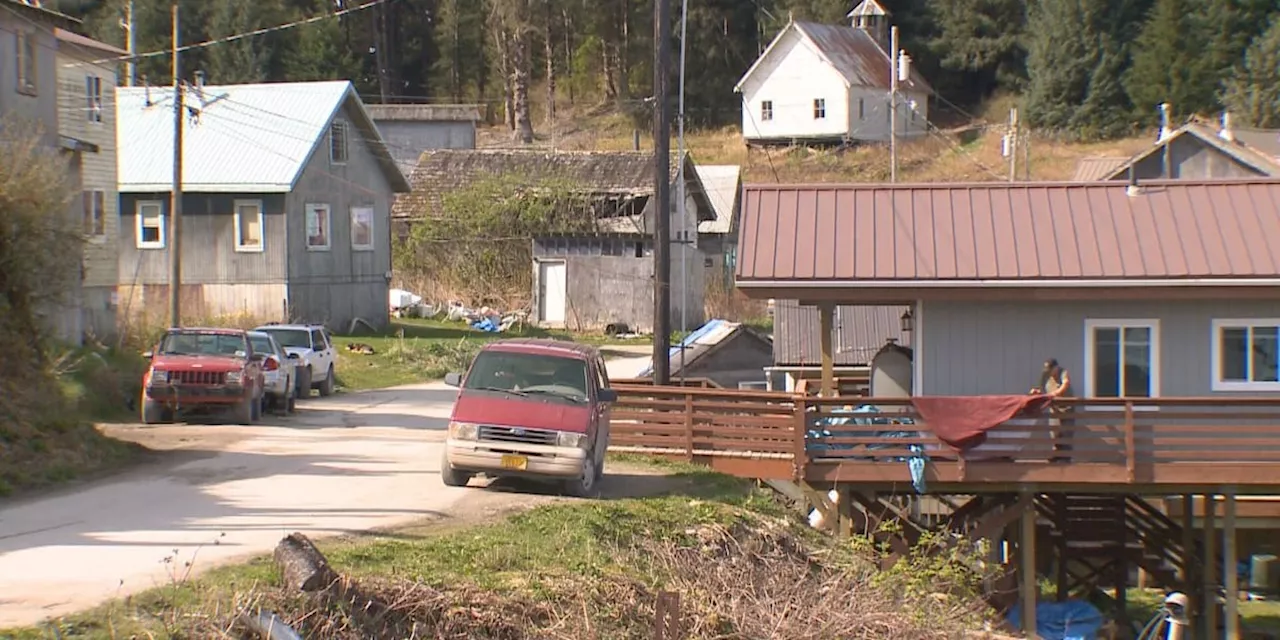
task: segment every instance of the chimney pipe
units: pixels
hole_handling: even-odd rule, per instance
[[[1135,197],[1143,193],[1143,188],[1139,183],[1137,178],[1135,165],[1131,164],[1128,171],[1128,185],[1126,188],[1126,195],[1130,197]]]
[[[1235,139],[1232,121],[1232,116],[1230,112],[1223,110],[1221,117],[1221,127],[1218,135],[1223,139],[1234,143]]]
[[[1170,123],[1170,113],[1171,105],[1167,102],[1159,104],[1161,127],[1158,142],[1163,141],[1172,134]]]

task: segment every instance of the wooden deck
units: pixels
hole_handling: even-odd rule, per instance
[[[620,400],[613,407],[609,450],[676,457],[699,461],[725,473],[758,479],[803,480],[813,484],[858,482],[869,488],[908,490],[912,479],[906,460],[923,455],[929,492],[958,493],[1036,488],[1040,490],[1139,493],[1191,493],[1233,486],[1239,494],[1280,493],[1280,400],[1261,398],[1190,398],[1127,400],[1076,399],[1059,402],[1070,409],[1058,425],[1046,415],[1012,420],[991,431],[983,445],[960,453],[937,439],[921,421],[910,400],[857,397],[818,398],[801,393],[725,390],[708,386],[660,387],[615,381]],[[863,405],[875,408],[876,412],[848,413]]]

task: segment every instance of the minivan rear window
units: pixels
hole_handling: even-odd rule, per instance
[[[585,401],[588,397],[588,377],[587,362],[580,359],[537,354],[496,351],[482,351],[476,358],[463,385],[463,389],[507,391],[523,394],[541,394],[564,397],[576,401]]]

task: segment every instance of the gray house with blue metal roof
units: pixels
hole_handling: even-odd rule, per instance
[[[346,81],[189,87],[184,99],[189,108],[184,131],[181,248],[183,314],[187,321],[232,315],[250,316],[259,321],[315,322],[345,332],[356,318],[377,327],[388,323],[388,298],[391,269],[390,211],[394,195],[410,189],[352,85]],[[122,313],[156,312],[167,308],[173,144],[173,106],[171,89],[135,87],[117,89],[120,211],[119,287]]]

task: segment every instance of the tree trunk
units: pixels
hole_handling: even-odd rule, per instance
[[[563,10],[563,23],[565,66],[566,73],[569,78],[569,82],[567,86],[567,95],[570,105],[575,104],[574,87],[575,82],[573,58],[572,21],[568,9]]]
[[[280,541],[274,551],[274,560],[280,569],[285,588],[289,591],[312,592],[326,590],[338,579],[338,575],[329,565],[325,557],[305,535],[298,531],[287,536]]]
[[[618,74],[617,82],[619,99],[624,101],[629,99],[630,95],[629,78],[630,52],[630,26],[631,0],[623,0],[621,20],[621,44],[618,48],[617,70]]]
[[[556,117],[556,90],[554,32],[554,12],[551,3],[547,3],[544,45],[547,100],[547,106],[546,120],[549,125],[553,125]]]
[[[500,28],[498,36],[499,46],[499,65],[503,80],[503,90],[504,122],[509,130],[515,130],[513,84],[512,45],[510,34],[504,28]]]
[[[521,26],[517,31],[512,42],[511,76],[515,138],[523,144],[531,144],[534,139],[530,113],[529,88],[531,59],[530,52],[530,30]]]
[[[606,41],[601,45],[602,57],[602,72],[604,83],[605,98],[611,101],[616,99],[618,94],[615,79],[616,77],[614,59],[615,58],[614,47],[616,46]]]

